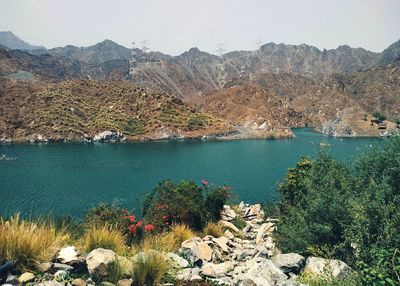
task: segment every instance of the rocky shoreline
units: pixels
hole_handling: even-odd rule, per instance
[[[25,138],[21,138],[16,140],[4,137],[0,138],[0,144],[15,143],[65,143],[74,142],[97,143],[112,143],[158,141],[169,140],[198,140],[209,141],[222,140],[220,141],[229,140],[262,139],[285,139],[294,137],[293,133],[289,128],[279,132],[272,132],[259,129],[256,130],[241,128],[239,129],[232,130],[221,133],[215,133],[195,135],[183,135],[185,134],[166,132],[152,135],[140,136],[133,138],[127,138],[122,132],[111,130],[103,131],[93,135],[85,134],[80,138],[47,137],[41,134],[35,133]]]
[[[296,279],[305,272],[317,275],[328,275],[334,278],[343,278],[349,275],[353,270],[343,261],[314,257],[307,257],[294,253],[281,253],[274,243],[273,233],[277,226],[277,218],[265,217],[260,204],[249,205],[242,202],[235,208],[225,205],[222,211],[220,224],[224,227],[225,231],[224,235],[217,237],[209,235],[202,237],[193,237],[183,242],[177,253],[168,252],[163,254],[172,264],[169,274],[174,276],[176,281],[187,283],[178,285],[190,285],[195,282],[208,281],[214,285],[230,285],[253,286],[282,285],[288,286],[303,285]],[[40,264],[41,273],[28,272],[17,274],[10,264],[0,266],[0,274],[6,274],[2,286],[23,285],[48,286],[59,286],[63,285],[80,286],[98,285],[109,286],[115,285],[105,280],[113,262],[117,261],[123,265],[122,269],[124,278],[120,279],[116,285],[122,286],[133,285],[128,269],[131,265],[136,263],[144,254],[140,252],[132,257],[119,256],[112,250],[100,248],[95,249],[86,254],[79,252],[75,246],[69,245],[59,250],[53,260]],[[236,219],[242,219],[246,225],[240,230],[231,222]],[[175,283],[164,283],[163,286],[173,286]]]

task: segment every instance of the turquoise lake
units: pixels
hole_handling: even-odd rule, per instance
[[[174,141],[119,144],[86,144],[82,143],[50,144],[22,144],[0,145],[0,156],[15,157],[17,160],[0,160],[0,214],[5,215],[21,211],[24,215],[48,214],[81,216],[83,210],[103,201],[111,202],[118,198],[123,206],[138,209],[146,194],[150,192],[159,181],[170,178],[174,180],[191,179],[199,184],[202,178],[216,185],[226,184],[233,187],[238,199],[251,203],[256,202],[267,202],[277,198],[276,183],[284,177],[288,168],[294,165],[303,154],[313,156],[321,149],[329,151],[335,158],[350,163],[359,154],[382,142],[385,139],[373,138],[342,139],[325,137],[308,129],[295,129],[296,138],[279,140],[251,140],[203,142],[199,141]],[[321,142],[328,142],[332,147],[320,147]]]

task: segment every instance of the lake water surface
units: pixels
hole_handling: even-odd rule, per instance
[[[296,138],[279,140],[245,140],[220,142],[184,141],[154,142],[119,144],[26,144],[0,145],[0,155],[4,154],[8,157],[16,157],[15,161],[0,160],[0,214],[5,215],[19,211],[26,215],[49,214],[81,216],[81,211],[102,201],[110,202],[117,197],[125,207],[138,207],[140,202],[161,180],[169,178],[175,180],[190,179],[200,184],[200,179],[205,179],[214,184],[226,184],[233,187],[239,199],[250,203],[270,201],[278,197],[275,190],[276,183],[284,177],[288,168],[294,165],[301,155],[315,155],[321,148],[329,150],[335,158],[350,162],[356,155],[380,143],[385,139],[373,138],[342,139],[325,137],[308,129],[296,129]],[[319,146],[322,141],[333,145],[328,148]]]

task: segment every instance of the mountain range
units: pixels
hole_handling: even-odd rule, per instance
[[[330,50],[321,50],[309,45],[290,45],[269,43],[261,46],[257,51],[234,51],[218,56],[193,48],[177,56],[172,56],[157,52],[144,52],[139,49],[134,50],[135,72],[133,76],[129,74],[131,50],[110,40],[106,40],[89,47],[68,46],[50,49],[32,46],[8,32],[0,32],[0,77],[7,79],[3,86],[11,85],[10,81],[26,81],[17,88],[23,93],[21,86],[59,84],[67,80],[106,82],[110,87],[122,81],[131,83],[157,94],[169,94],[181,99],[189,106],[225,121],[226,126],[244,126],[248,129],[255,130],[264,129],[272,133],[287,127],[313,126],[327,134],[341,136],[380,135],[381,131],[375,126],[370,124],[371,114],[375,111],[380,111],[393,121],[400,116],[400,41],[395,42],[381,53],[372,52],[361,48],[352,48],[346,45]],[[327,124],[331,127],[326,129]]]

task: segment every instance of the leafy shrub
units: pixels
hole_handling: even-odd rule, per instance
[[[158,184],[153,192],[148,196],[143,209],[143,214],[144,220],[154,225],[160,230],[167,229],[173,224],[184,224],[195,230],[201,230],[207,220],[218,220],[223,204],[227,201],[229,192],[223,188],[210,188],[207,193],[204,199],[204,190],[191,181],[182,181],[176,185],[169,179]],[[208,183],[204,184],[204,189],[208,189]]]
[[[373,115],[374,118],[375,116],[375,121],[378,122],[384,122],[382,121],[386,120],[387,117],[381,113],[379,112],[375,112],[371,115]]]
[[[205,227],[204,226],[203,233],[206,235],[211,235],[215,237],[219,237],[224,235],[224,230],[222,225],[218,223],[210,222],[209,221]]]
[[[150,286],[157,285],[166,274],[170,268],[170,264],[163,254],[156,251],[146,251],[138,254],[135,262],[132,269],[131,268],[132,285],[137,286],[142,285],[146,285]]]
[[[119,254],[124,253],[125,249],[125,238],[119,230],[115,229],[111,229],[106,226],[99,227],[93,226],[89,227],[86,231],[84,235],[81,239],[81,244],[85,252],[89,252],[97,248],[101,248],[110,249]]]
[[[290,169],[284,181],[279,187],[282,196],[279,206],[282,217],[276,233],[278,246],[284,251],[291,251],[320,256],[342,259],[361,273],[362,285],[400,285],[400,260],[399,256],[400,240],[398,233],[400,226],[400,158],[400,137],[394,137],[387,141],[381,146],[367,153],[359,158],[351,169],[324,154],[320,154],[315,160],[303,159],[297,164],[296,168]]]
[[[17,267],[22,270],[24,268],[35,269],[37,263],[39,262],[48,261],[55,255],[58,250],[70,237],[62,230],[57,231],[53,224],[47,223],[43,221],[29,221],[21,219],[19,213],[7,220],[0,218],[0,264],[6,260],[13,261],[17,261]]]
[[[361,285],[358,276],[353,274],[345,278],[335,278],[329,275],[318,275],[305,271],[296,279],[297,282],[310,286],[357,286]]]
[[[320,154],[315,161],[304,159],[298,163],[296,168],[289,170],[286,180],[279,189],[282,194],[281,209],[284,214],[281,225],[278,228],[277,237],[281,245],[283,251],[289,251],[305,253],[308,246],[323,246],[332,251],[343,259],[341,252],[345,250],[346,246],[342,245],[338,248],[333,247],[342,243],[342,237],[344,233],[343,224],[349,222],[350,218],[349,212],[350,204],[348,197],[350,196],[352,180],[349,171],[344,165],[337,162],[325,154]]]
[[[204,207],[206,211],[206,219],[215,222],[221,219],[221,215],[220,214],[223,207],[227,202],[230,196],[230,194],[229,187],[223,186],[225,187],[212,187],[207,190],[206,199],[205,197]]]
[[[102,203],[86,211],[84,219],[86,225],[95,225],[102,226],[106,225],[113,228],[124,228],[126,223],[126,218],[127,214],[126,211],[119,207],[118,202],[114,202],[111,204],[106,203]]]
[[[357,268],[359,269],[361,278],[363,285],[399,285],[400,281],[399,277],[400,273],[400,251],[397,249],[393,249],[371,248],[371,258],[372,258],[369,262],[359,261],[357,263]]]

